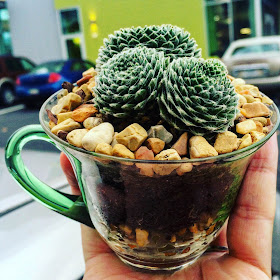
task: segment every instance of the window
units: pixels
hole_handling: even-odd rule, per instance
[[[279,8],[280,8],[279,4],[279,0],[262,0],[262,8],[263,14],[262,12],[263,30],[263,35],[275,35],[279,34]]]
[[[11,38],[10,34],[9,19],[9,14],[7,9],[5,8],[1,9],[0,7],[0,55],[3,54],[11,54],[12,52]]]
[[[80,29],[78,15],[78,11],[75,9],[71,10],[62,11],[60,12],[61,20],[62,33],[65,34],[69,34],[76,33],[80,32]]]
[[[20,61],[21,65],[22,63],[22,68],[27,71],[31,71],[34,67],[34,64],[29,61],[25,59],[21,58]]]
[[[21,63],[20,63],[19,59],[11,58],[7,58],[5,59],[6,69],[10,72],[18,72],[23,71],[23,68]]]
[[[230,42],[230,26],[229,24],[231,21],[229,13],[228,3],[220,4],[211,5],[207,7],[208,26],[209,56],[217,56],[221,57],[228,46]]]
[[[276,44],[263,44],[247,46],[240,47],[234,50],[232,55],[235,56],[239,55],[254,54],[267,52],[280,51],[279,45],[275,43]]]
[[[59,13],[60,24],[61,28],[62,48],[65,59],[72,58],[85,58],[85,53],[84,40],[82,30],[80,14],[78,8],[73,8],[65,10],[60,10]]]

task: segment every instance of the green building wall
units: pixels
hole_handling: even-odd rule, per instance
[[[156,24],[157,25],[166,23],[176,25],[183,28],[191,33],[192,37],[194,37],[202,51],[202,56],[207,57],[206,46],[206,34],[203,3],[203,0],[115,0],[55,0],[55,7],[57,10],[75,7],[79,7],[81,12],[82,22],[85,41],[86,54],[88,59],[95,61],[97,57],[99,47],[103,44],[103,39],[116,30],[126,27],[150,25]],[[95,38],[92,37],[91,22],[95,17],[99,35]]]

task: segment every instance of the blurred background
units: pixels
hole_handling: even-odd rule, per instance
[[[4,156],[5,145],[12,132],[25,125],[39,123],[38,112],[41,102],[57,90],[65,80],[72,82],[78,79],[83,71],[95,65],[95,61],[104,38],[120,28],[126,27],[168,23],[185,28],[196,39],[204,58],[214,57],[219,58],[226,64],[231,75],[245,79],[249,83],[255,84],[280,107],[280,0],[172,0],[133,0],[37,0],[0,0],[0,7],[0,174],[0,268],[2,279],[17,280],[47,279],[74,280],[82,278],[84,267],[82,253],[80,246],[79,225],[46,209],[34,201],[17,186],[5,167]],[[59,152],[49,145],[35,142],[24,147],[23,158],[27,166],[41,179],[53,187],[68,192],[68,187],[59,165]],[[280,228],[279,221],[275,228],[279,230],[278,235],[274,234],[273,255],[274,280],[280,272]],[[280,192],[280,182],[277,188]]]

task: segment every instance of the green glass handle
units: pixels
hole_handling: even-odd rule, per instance
[[[93,227],[87,208],[83,200],[82,196],[67,194],[54,189],[41,181],[29,171],[27,167],[24,164],[21,155],[22,148],[27,143],[33,140],[42,140],[50,143],[56,146],[55,144],[44,131],[40,125],[29,125],[20,129],[13,134],[7,143],[5,156],[7,168],[16,181],[36,200],[44,205],[48,208],[76,221],[80,222],[88,226]]]

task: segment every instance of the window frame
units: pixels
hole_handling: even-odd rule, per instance
[[[77,38],[81,39],[80,40],[81,59],[86,59],[87,55],[86,52],[84,34],[84,29],[83,20],[81,14],[81,8],[78,6],[72,6],[67,8],[59,9],[57,10],[56,14],[58,22],[60,39],[62,52],[62,57],[67,60],[69,59],[67,47],[67,40]],[[76,10],[78,18],[80,30],[81,31],[69,34],[63,34],[61,16],[61,12],[67,11],[71,11],[72,10]]]

